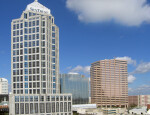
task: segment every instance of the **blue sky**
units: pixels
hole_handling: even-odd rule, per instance
[[[128,71],[132,76],[132,83],[129,84],[129,94],[136,94],[138,89],[138,93],[143,94],[150,94],[146,89],[150,89],[150,51],[149,53],[150,45],[150,13],[149,2],[145,3],[144,0],[140,0],[144,2],[142,3],[138,3],[138,0],[129,0],[134,1],[132,5],[128,0],[127,0],[126,4],[130,4],[128,11],[126,6],[122,6],[119,12],[112,12],[112,7],[111,7],[109,3],[105,3],[102,5],[108,5],[107,7],[100,9],[96,7],[92,7],[96,4],[89,5],[89,8],[87,8],[87,4],[82,0],[80,4],[79,0],[39,0],[40,3],[51,9],[52,14],[55,18],[55,23],[59,26],[60,30],[60,72],[63,73],[74,72],[78,72],[84,74],[88,77],[89,68],[90,64],[96,61],[106,59],[111,59],[115,57],[123,57],[125,56],[131,59],[128,61],[135,61],[137,64],[130,63],[128,66]],[[1,13],[0,24],[0,40],[1,38],[0,47],[0,77],[4,77],[8,79],[10,84],[11,76],[11,33],[11,20],[19,18],[26,7],[30,3],[34,0],[1,0],[0,9]],[[101,13],[101,11],[107,12],[104,14],[109,14],[109,16]],[[130,7],[136,9],[130,11]],[[115,16],[119,13],[120,17]],[[129,20],[125,20],[124,17],[128,19]],[[146,8],[144,8],[143,3],[144,4]],[[135,7],[135,2],[137,4]],[[119,9],[119,7],[115,9]],[[135,16],[132,15],[135,14]]]

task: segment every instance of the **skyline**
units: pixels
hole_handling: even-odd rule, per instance
[[[134,82],[129,84],[129,89],[132,88],[149,88],[148,83],[149,85],[150,81],[147,80],[150,74],[150,64],[149,53],[147,49],[150,48],[149,43],[149,34],[150,24],[146,23],[136,26],[131,26],[121,25],[117,23],[113,23],[112,21],[101,23],[86,23],[79,21],[77,15],[66,7],[66,0],[57,1],[59,0],[53,1],[43,1],[39,0],[39,2],[46,6],[50,8],[53,16],[55,16],[55,23],[59,26],[60,30],[60,73],[77,72],[84,74],[88,77],[89,68],[90,64],[96,61],[106,59],[112,59],[115,57],[131,57],[127,59],[129,59],[131,63],[128,64],[128,73],[132,73],[130,77]],[[0,76],[8,79],[10,84],[11,73],[10,68],[11,63],[10,52],[11,52],[10,48],[11,44],[10,23],[12,19],[19,18],[21,14],[25,9],[27,4],[33,2],[33,0],[23,1],[16,0],[12,1],[8,0],[2,0],[1,3],[2,3],[0,8],[2,12],[1,23],[0,21],[1,27],[1,31],[0,38],[4,41],[0,43],[0,52],[1,56],[0,65]],[[134,75],[133,72],[137,72]],[[8,1],[10,4],[9,6]],[[95,52],[100,52],[98,53]]]

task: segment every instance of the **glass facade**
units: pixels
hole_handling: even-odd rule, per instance
[[[76,104],[88,104],[89,102],[89,78],[82,76],[84,75],[76,74],[60,74],[60,89],[61,93],[70,93],[72,94],[72,98],[73,102],[71,102],[75,105]]]

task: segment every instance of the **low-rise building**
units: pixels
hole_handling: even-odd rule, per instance
[[[128,101],[129,107],[137,107],[135,106],[139,107],[143,107],[148,105],[149,103],[150,105],[150,95],[139,95],[135,96],[128,96]]]
[[[4,78],[0,78],[0,94],[8,94],[8,80]]]
[[[129,110],[129,114],[133,114],[142,115],[140,114],[145,115],[147,114],[147,107],[144,107],[140,108],[135,108],[131,110]]]

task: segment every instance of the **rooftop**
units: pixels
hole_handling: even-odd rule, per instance
[[[34,2],[28,5],[27,4],[26,11],[32,11],[46,14],[51,14],[51,13],[50,9],[49,9],[38,2],[38,0],[35,0]]]

